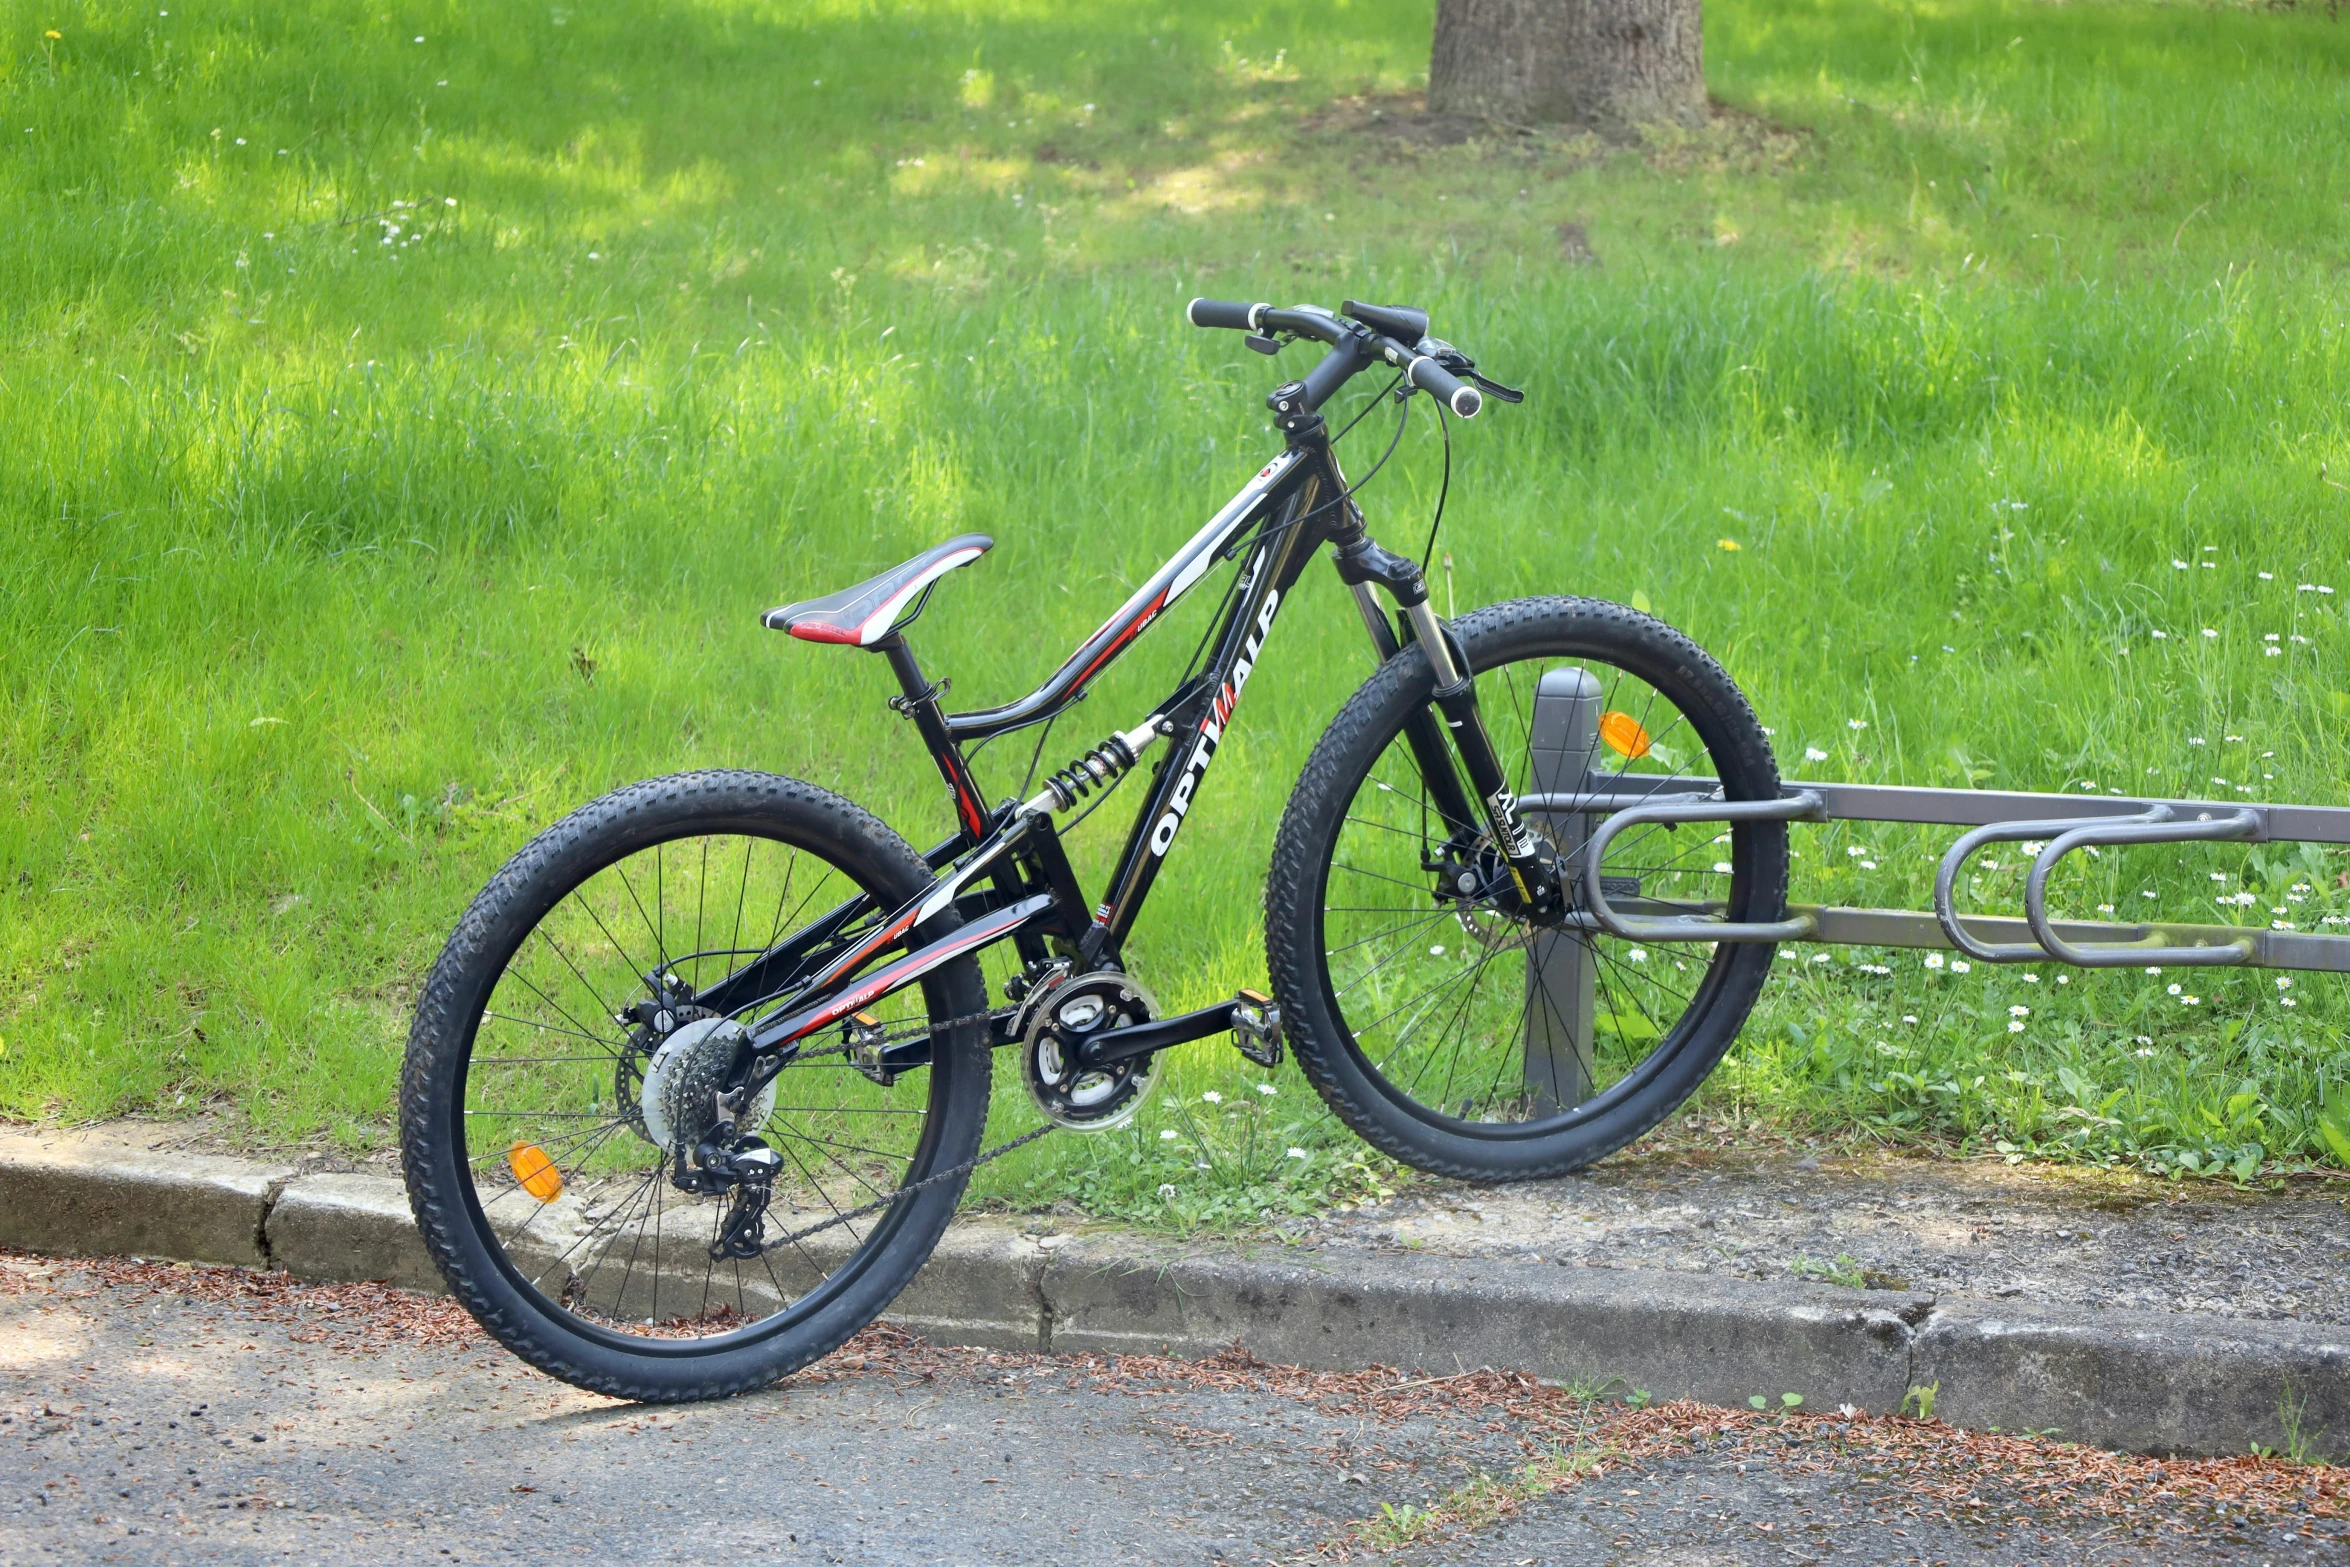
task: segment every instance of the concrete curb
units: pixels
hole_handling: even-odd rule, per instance
[[[445,1285],[415,1226],[404,1183],[396,1178],[361,1174],[319,1174],[289,1179],[278,1192],[262,1222],[270,1264],[300,1278],[330,1282],[384,1280],[412,1289],[445,1294]]]
[[[1935,1413],[1963,1426],[2062,1431],[2064,1438],[2134,1451],[2226,1454],[2285,1443],[2281,1409],[2298,1404],[2302,1435],[2316,1452],[2350,1451],[2350,1328],[2205,1316],[2085,1310],[1683,1273],[1548,1266],[1527,1261],[1222,1246],[1188,1247],[1127,1235],[1032,1238],[984,1219],[957,1225],[894,1307],[890,1318],[939,1342],[1007,1349],[1205,1355],[1238,1344],[1266,1360],[1335,1371],[1381,1364],[1438,1375],[1484,1366],[1733,1406],[1793,1390],[1814,1410],[1845,1403],[1891,1411],[1911,1386],[1936,1385]],[[439,1292],[398,1179],[364,1174],[298,1175],[289,1167],[131,1149],[52,1135],[0,1131],[0,1244],[65,1255],[129,1254],[276,1268],[316,1281],[382,1280]]]
[[[215,1157],[148,1152],[134,1153],[69,1137],[43,1138],[27,1134],[0,1134],[0,1243],[54,1254],[163,1256],[259,1267],[269,1264],[262,1226],[278,1188],[295,1174],[293,1168]]]

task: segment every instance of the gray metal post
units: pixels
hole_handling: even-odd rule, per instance
[[[1527,949],[1523,1074],[1533,1116],[1547,1115],[1582,1101],[1591,1091],[1595,966],[1587,940],[1567,932],[1535,931]],[[1583,788],[1596,741],[1602,690],[1599,680],[1581,668],[1548,669],[1537,682],[1530,738],[1529,795],[1568,793]],[[1528,813],[1555,845],[1563,866],[1577,865],[1573,857],[1590,834],[1590,816],[1579,812]]]

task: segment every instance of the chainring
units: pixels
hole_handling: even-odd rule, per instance
[[[1086,1039],[1153,1019],[1160,1014],[1155,998],[1131,976],[1113,971],[1097,971],[1055,980],[1030,1008],[1021,1048],[1023,1076],[1033,1100],[1049,1122],[1074,1131],[1103,1132],[1128,1122],[1155,1087],[1158,1076],[1158,1053],[1099,1067],[1082,1066],[1077,1051]]]

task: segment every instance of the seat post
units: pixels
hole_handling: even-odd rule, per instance
[[[977,844],[988,833],[988,818],[975,781],[947,730],[939,699],[949,687],[943,680],[934,685],[927,680],[903,633],[895,630],[870,645],[868,650],[885,656],[901,687],[902,695],[891,700],[889,705],[912,721],[947,785],[957,819],[972,844]]]
[[[912,715],[910,709],[913,704],[926,704],[935,710],[937,692],[933,692],[902,632],[893,631],[870,645],[869,651],[883,654],[902,687],[905,705],[900,708]]]

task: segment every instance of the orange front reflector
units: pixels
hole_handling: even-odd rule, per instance
[[[517,1140],[510,1147],[508,1153],[509,1166],[518,1184],[530,1195],[541,1202],[551,1202],[563,1192],[564,1184],[560,1171],[546,1152],[535,1144]]]
[[[1621,711],[1609,711],[1599,721],[1599,735],[1606,745],[1618,754],[1632,760],[1639,760],[1648,754],[1652,744],[1651,737],[1639,722]]]

